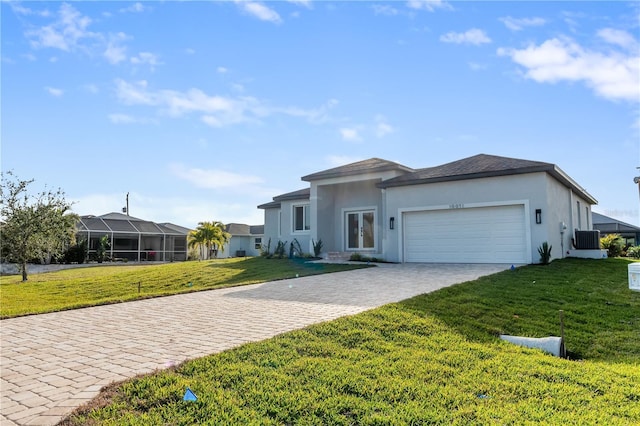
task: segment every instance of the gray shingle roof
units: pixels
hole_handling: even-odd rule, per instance
[[[596,205],[597,201],[585,189],[580,186],[554,164],[536,161],[526,160],[482,154],[477,155],[438,166],[420,169],[382,182],[376,185],[381,188],[461,180],[541,172],[546,172],[568,187],[579,193],[587,200]]]
[[[259,205],[258,208],[263,209],[275,208],[279,208],[282,201],[293,200],[308,200],[310,196],[310,188],[306,188],[299,190],[280,195],[273,197],[273,201],[271,202]]]
[[[377,158],[373,158],[361,161],[334,168],[304,176],[300,179],[304,181],[311,181],[330,178],[349,176],[366,173],[372,173],[390,171],[395,170],[403,172],[413,172],[414,170],[401,164]]]
[[[264,235],[264,225],[253,225],[253,226],[245,224],[234,223],[226,224],[226,232],[229,232],[233,236]]]
[[[385,181],[379,184],[380,187],[404,186],[409,184],[428,183],[442,181],[457,180],[491,176],[496,176],[523,173],[528,173],[534,171],[546,171],[554,168],[553,164],[540,162],[488,155],[484,154],[474,156],[437,166],[420,169],[410,173],[391,179]]]

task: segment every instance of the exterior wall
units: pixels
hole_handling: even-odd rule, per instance
[[[382,190],[375,186],[381,179],[375,179],[352,182],[336,183],[329,185],[319,185],[312,183],[311,195],[315,194],[314,204],[317,212],[316,227],[312,228],[314,241],[322,239],[324,252],[342,252],[347,251],[345,239],[345,215],[347,211],[366,210],[370,209],[375,211],[374,237],[375,237],[377,250],[359,250],[358,252],[372,256],[379,255],[382,251],[382,238],[381,234],[383,215]]]
[[[402,233],[402,212],[409,210],[421,210],[459,208],[506,204],[523,204],[525,208],[525,223],[529,224],[526,231],[530,242],[531,260],[532,264],[538,262],[537,247],[547,239],[547,231],[544,226],[535,224],[535,209],[542,209],[544,219],[544,212],[549,210],[546,183],[546,173],[535,173],[531,174],[513,175],[503,177],[495,177],[388,188],[386,192],[387,211],[382,223],[388,224],[390,216],[395,218],[395,230],[387,229],[384,247],[384,258],[389,261],[401,261]]]
[[[260,249],[255,249],[256,238],[261,238],[264,242],[264,237],[260,235],[233,235],[226,246],[224,252],[218,252],[218,258],[226,258],[235,257],[238,255],[238,251],[244,251],[245,256],[260,256]]]
[[[281,212],[280,208],[272,208],[264,210],[265,214],[265,222],[263,240],[263,245],[266,247],[270,240],[271,243],[271,247],[270,249],[272,252],[280,238],[281,240],[280,230]]]

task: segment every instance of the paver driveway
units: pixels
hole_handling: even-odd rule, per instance
[[[461,265],[406,264],[402,265],[383,265],[373,268],[279,281],[234,288],[201,292],[0,321],[1,330],[0,385],[0,425],[46,425],[55,424],[74,409],[96,396],[104,385],[197,357],[225,350],[247,342],[265,339],[280,333],[359,312],[506,269],[508,265]]]

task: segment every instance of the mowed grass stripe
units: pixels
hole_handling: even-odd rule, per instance
[[[318,264],[286,259],[268,259],[256,257],[254,258],[238,258],[193,262],[181,262],[162,264],[86,267],[39,274],[31,274],[28,281],[23,283],[20,276],[2,276],[0,286],[0,316],[4,318],[57,311],[182,293],[258,283],[294,277],[349,270],[365,266],[358,265]]]

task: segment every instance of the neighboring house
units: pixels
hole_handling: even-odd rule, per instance
[[[154,223],[119,213],[111,213],[100,216],[81,216],[77,226],[77,240],[84,239],[89,242],[89,255],[95,253],[101,237],[105,235],[109,237],[110,247],[107,254],[113,259],[125,259],[133,261],[183,261],[187,259],[187,239],[190,229],[170,223]]]
[[[554,164],[481,154],[435,167],[415,169],[386,160],[374,158],[303,176],[302,180],[309,183],[308,188],[274,197],[272,202],[257,206],[265,211],[265,240],[271,239],[273,247],[278,240],[290,242],[297,239],[301,246],[312,252],[313,242],[322,239],[324,255],[339,252],[347,255],[355,252],[393,262],[494,263],[526,264],[539,262],[538,248],[545,241],[552,245],[552,258],[562,257],[572,248],[573,230],[592,230],[591,207],[598,202],[579,185]]]
[[[231,233],[231,238],[223,251],[218,251],[218,257],[232,257],[259,256],[261,253],[261,247],[263,243],[264,229],[264,225],[251,225],[231,223],[226,226],[226,232]]]
[[[635,246],[640,244],[640,227],[635,226],[615,219],[595,212],[593,214],[593,228],[600,231],[601,237],[610,234],[619,234],[625,242],[625,246]]]

